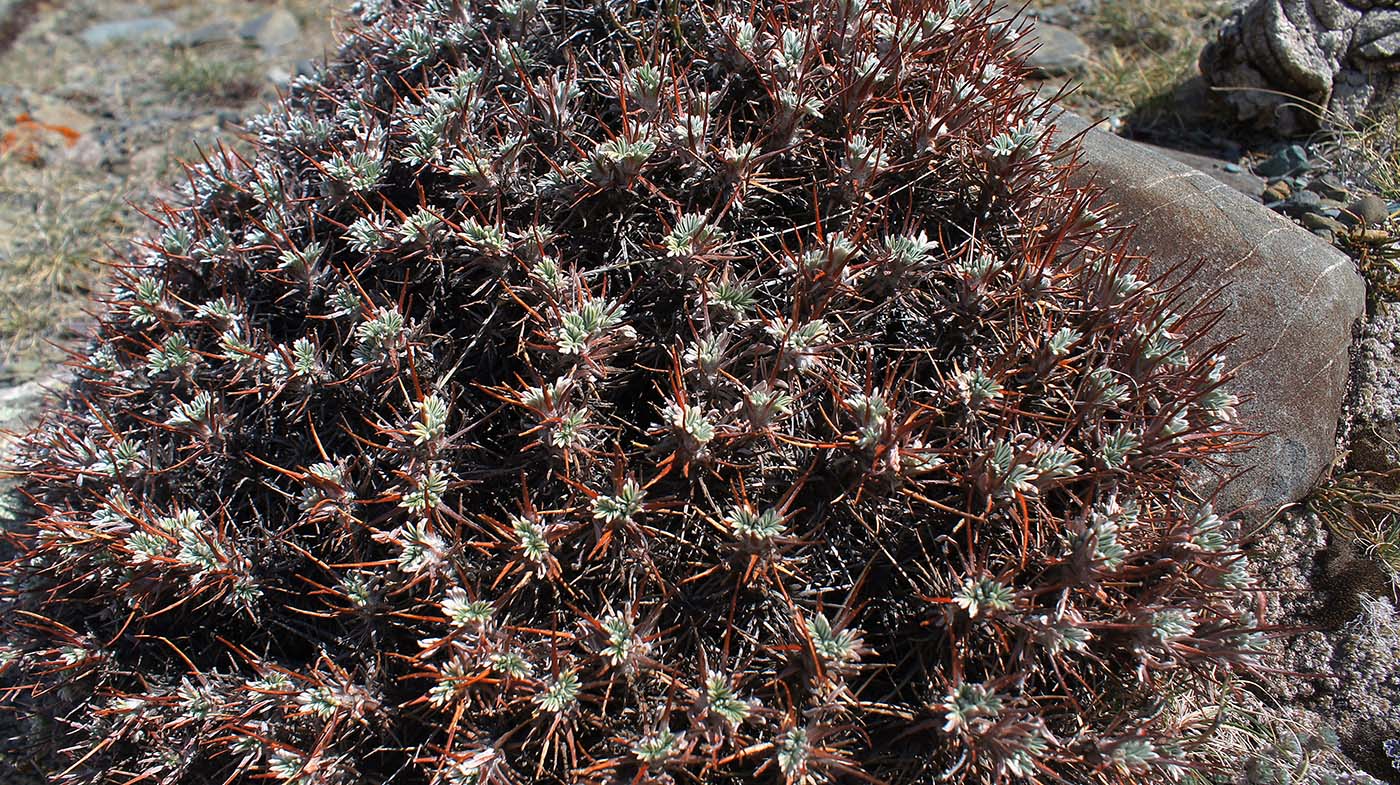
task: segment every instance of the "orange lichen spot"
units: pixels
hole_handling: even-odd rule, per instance
[[[67,126],[44,123],[36,120],[27,113],[22,113],[16,119],[13,128],[0,137],[0,158],[15,157],[24,162],[33,164],[42,161],[41,147],[46,134],[57,134],[63,138],[65,147],[73,147],[81,137],[81,133]]]

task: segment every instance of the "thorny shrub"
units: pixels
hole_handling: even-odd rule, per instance
[[[190,168],[182,202],[152,210],[157,229],[114,266],[116,283],[64,402],[25,440],[19,460],[25,512],[12,526],[4,568],[4,702],[56,783],[921,783],[1137,783],[1183,775],[1208,728],[1165,720],[1156,691],[1208,686],[1257,660],[1265,634],[1240,601],[1248,580],[1232,527],[1185,489],[1187,467],[1219,465],[1236,445],[1222,347],[1202,344],[1211,317],[1143,277],[1091,192],[1070,185],[1075,147],[1049,134],[1049,106],[1025,92],[1008,26],[958,0],[763,0],[752,5],[604,0],[363,0],[341,54],[250,127],[256,158],[216,149]]]

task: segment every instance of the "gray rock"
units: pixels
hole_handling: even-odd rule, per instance
[[[246,40],[254,42],[266,52],[276,52],[297,41],[301,35],[301,27],[295,16],[285,9],[278,8],[254,18],[245,23],[239,30],[239,35]]]
[[[1262,193],[1263,201],[1267,204],[1280,203],[1292,194],[1292,189],[1289,183],[1285,180],[1277,180],[1269,183]]]
[[[1317,213],[1306,213],[1301,218],[1301,223],[1307,228],[1316,231],[1324,231],[1331,235],[1346,232],[1346,227],[1336,218]]]
[[[1312,191],[1302,190],[1295,192],[1286,200],[1278,206],[1279,211],[1296,218],[1318,211],[1321,207],[1322,198]]]
[[[1254,171],[1261,176],[1272,178],[1285,176],[1308,169],[1309,159],[1307,152],[1301,145],[1293,144],[1284,148],[1256,166]]]
[[[1313,179],[1307,186],[1308,190],[1317,193],[1325,199],[1341,201],[1348,198],[1349,192],[1345,185],[1335,175],[1328,173]]]
[[[1228,355],[1242,364],[1234,384],[1242,426],[1266,434],[1236,460],[1243,474],[1225,488],[1217,501],[1225,508],[1245,507],[1255,521],[1304,496],[1333,462],[1343,397],[1347,384],[1353,326],[1363,313],[1365,287],[1351,260],[1304,229],[1262,207],[1213,178],[1144,147],[1096,130],[1088,130],[1083,139],[1081,181],[1091,181],[1104,189],[1106,200],[1116,203],[1123,218],[1137,223],[1130,244],[1152,262],[1148,274],[1172,273],[1190,295],[1205,297],[1220,289],[1212,304],[1225,311],[1206,337],[1207,344],[1238,336]],[[1068,114],[1059,121],[1059,133],[1066,137],[1089,128],[1083,119]],[[1184,281],[1184,271],[1197,262],[1203,265]]]
[[[1349,205],[1346,211],[1362,226],[1368,226],[1382,223],[1389,217],[1389,209],[1386,201],[1375,195],[1367,195]]]
[[[1266,183],[1264,179],[1246,171],[1237,164],[1224,160],[1169,148],[1145,145],[1156,152],[1205,173],[1257,201],[1262,201]]]
[[[266,75],[267,80],[273,85],[279,88],[284,88],[288,86],[292,78],[292,74],[285,68],[281,66],[273,66],[267,70]]]
[[[236,40],[239,38],[238,28],[232,23],[225,21],[217,21],[202,26],[194,30],[182,33],[175,38],[175,43],[182,46],[195,47]]]
[[[39,421],[45,402],[50,400],[54,391],[65,388],[74,376],[67,368],[56,373],[50,372],[17,384],[0,388],[0,454],[6,452],[13,444],[17,435],[26,431]]]
[[[177,27],[171,20],[161,17],[141,18],[100,23],[89,26],[80,33],[79,37],[87,46],[96,48],[122,43],[162,40],[170,38],[175,34]]]
[[[1203,50],[1200,60],[1200,71],[1212,86],[1228,90],[1220,94],[1239,119],[1288,134],[1318,127],[1323,114],[1327,125],[1353,126],[1400,103],[1400,12],[1390,0],[1253,0],[1232,15],[1213,42]]]
[[[1039,76],[1048,77],[1078,75],[1086,69],[1091,57],[1090,48],[1075,32],[1057,25],[1039,21],[1033,25],[1027,42],[1036,48],[1026,58],[1026,65]]]

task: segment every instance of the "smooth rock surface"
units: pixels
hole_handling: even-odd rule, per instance
[[[176,37],[175,43],[181,46],[194,47],[235,40],[239,37],[239,27],[227,21],[216,21],[183,33]]]
[[[73,377],[66,368],[58,372],[11,386],[0,387],[0,455],[15,442],[17,435],[26,431],[40,419],[44,403],[50,399],[54,391],[64,388]]]
[[[1242,428],[1264,433],[1251,450],[1233,458],[1242,473],[1216,498],[1220,509],[1242,508],[1256,522],[1305,495],[1332,463],[1349,368],[1353,330],[1364,309],[1364,285],[1351,260],[1324,241],[1208,175],[1137,144],[1092,128],[1080,117],[1064,114],[1057,126],[1062,140],[1083,131],[1081,179],[1104,189],[1105,200],[1116,203],[1123,219],[1137,225],[1130,244],[1149,259],[1151,275],[1204,262],[1185,287],[1200,298],[1221,290],[1211,307],[1225,311],[1207,337],[1207,344],[1239,336],[1228,352],[1231,363],[1241,366],[1231,389],[1243,400],[1238,408]]]
[[[38,101],[31,109],[30,114],[34,120],[47,125],[64,127],[85,135],[91,133],[96,125],[96,119],[67,103],[53,98],[46,98]]]
[[[1069,29],[1041,21],[1036,21],[1029,31],[1027,45],[1037,47],[1027,56],[1026,63],[1037,75],[1047,77],[1078,75],[1085,71],[1090,61],[1091,53],[1089,46],[1079,35]]]
[[[1202,172],[1246,195],[1255,201],[1262,201],[1266,183],[1264,179],[1225,160],[1174,149],[1149,145],[1143,145],[1151,150]]]
[[[1367,195],[1349,205],[1347,211],[1363,226],[1377,225],[1384,222],[1389,217],[1389,209],[1387,203],[1379,197],[1374,195]]]
[[[299,40],[301,29],[298,20],[289,11],[280,8],[263,14],[248,21],[239,29],[239,35],[246,40],[256,42],[259,47],[268,52],[275,52]]]
[[[173,36],[177,29],[175,23],[163,17],[149,17],[100,23],[87,27],[80,35],[81,40],[90,47],[101,47],[120,43],[159,40]]]
[[[1325,126],[1351,126],[1400,104],[1400,10],[1392,0],[1250,0],[1223,25],[1217,38],[1202,51],[1199,68],[1210,85],[1228,90],[1220,95],[1240,119],[1287,134],[1318,127],[1320,114],[1326,114]]]

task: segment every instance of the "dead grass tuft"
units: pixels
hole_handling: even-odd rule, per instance
[[[104,255],[103,239],[117,236],[131,224],[131,218],[117,192],[107,183],[94,183],[61,168],[37,169],[6,160],[0,163],[0,203],[5,206],[0,221],[0,359],[7,364],[21,358],[52,355],[46,344],[60,335],[66,322],[82,317],[82,303],[103,274],[95,259]]]
[[[1368,556],[1385,568],[1393,583],[1400,583],[1400,467],[1385,472],[1351,471],[1334,478],[1331,482],[1315,490],[1308,504],[1337,536],[1349,538],[1362,547]]]
[[[1400,200],[1400,108],[1396,108],[1383,115],[1366,118],[1361,123],[1349,124],[1341,123],[1334,117],[1324,118],[1327,125],[1335,130],[1335,141],[1329,146],[1330,158],[1349,179],[1366,185],[1382,197],[1392,201]]]
[[[211,56],[208,52],[183,49],[170,53],[160,78],[166,90],[177,97],[212,103],[244,102],[256,96],[262,88],[262,78],[256,63],[237,57],[231,59],[219,56]]]
[[[1218,23],[1226,17],[1231,6],[1228,0],[1120,0],[1101,3],[1093,14],[1078,30],[1096,54],[1081,82],[1077,98],[1099,105],[1102,114],[1141,115],[1164,106],[1175,87],[1197,75],[1197,57]],[[1041,8],[1057,4],[1056,0],[1035,0],[1031,6]]]

